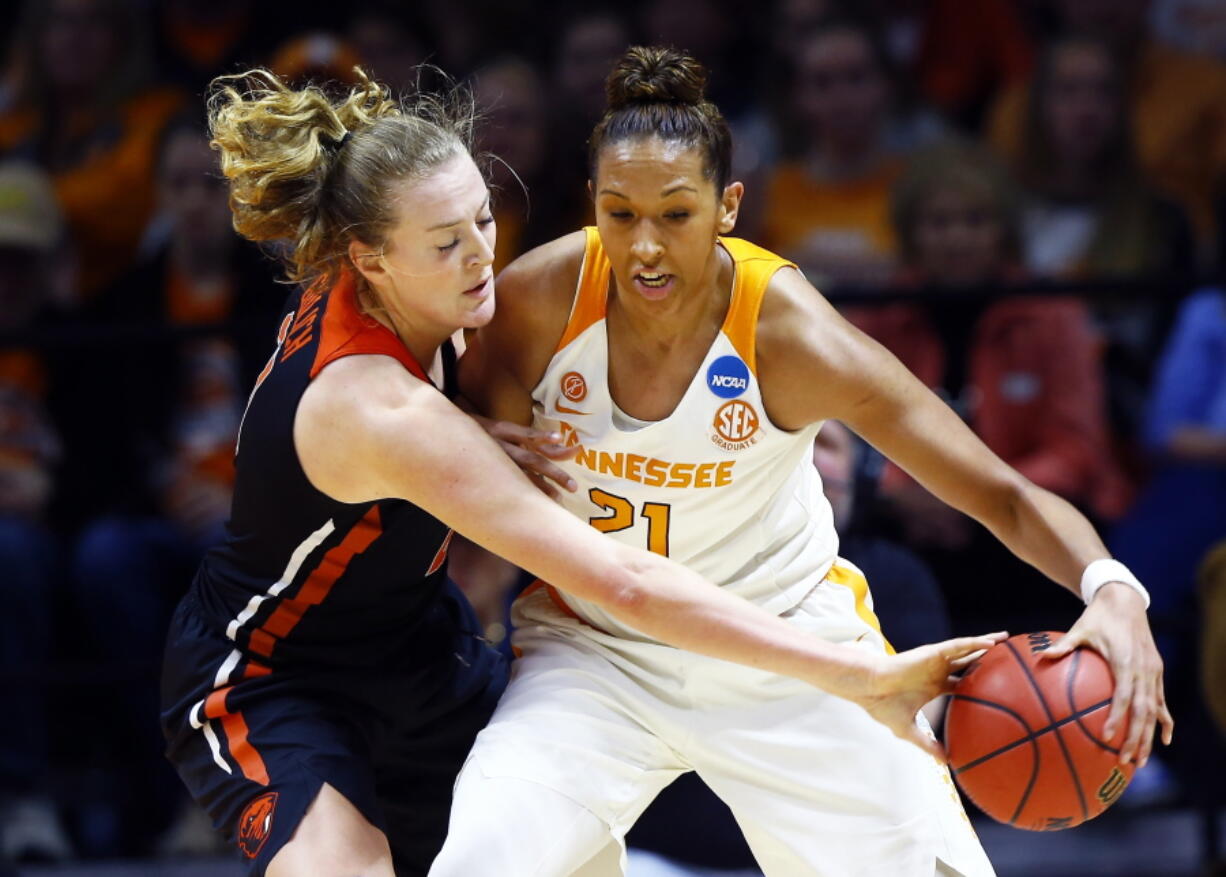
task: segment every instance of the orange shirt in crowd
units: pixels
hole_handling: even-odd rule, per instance
[[[1214,231],[1213,194],[1226,179],[1226,66],[1212,59],[1187,53],[1156,43],[1148,43],[1143,49],[1131,83],[1132,132],[1141,163],[1153,184],[1182,203],[1201,237],[1208,240]],[[1028,103],[1028,84],[1019,84],[1001,94],[990,121],[990,139],[1001,155],[1015,161],[1020,158]]]
[[[761,242],[766,248],[797,261],[808,271],[814,267],[807,255],[816,251],[830,256],[833,262],[864,260],[886,265],[893,262],[896,246],[890,212],[890,192],[902,169],[902,160],[892,158],[881,162],[872,173],[854,180],[831,182],[814,179],[801,161],[782,163],[772,171],[767,181]]]
[[[141,94],[122,105],[111,123],[91,121],[93,130],[81,135],[91,142],[82,158],[73,166],[49,172],[60,204],[72,233],[79,261],[82,297],[91,298],[114,281],[132,265],[142,235],[155,207],[154,169],[159,137],[164,125],[182,105],[185,97],[175,89],[159,88]],[[0,152],[18,151],[27,146],[38,131],[41,120],[37,109],[20,109],[0,118]]]
[[[967,370],[969,425],[991,450],[1032,481],[1109,519],[1125,511],[1130,491],[1111,451],[1101,364],[1101,344],[1084,303],[1072,298],[1028,297],[998,301],[986,307],[972,331]],[[905,303],[876,308],[860,307],[846,309],[847,318],[894,353],[920,380],[933,389],[942,386],[948,353],[925,308]],[[892,467],[886,475],[886,490],[907,477]]]

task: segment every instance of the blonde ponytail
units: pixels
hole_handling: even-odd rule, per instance
[[[355,237],[372,246],[381,246],[396,219],[389,190],[398,181],[419,177],[460,151],[467,151],[471,141],[473,114],[471,97],[453,86],[444,98],[420,92],[407,102],[394,101],[386,88],[355,67],[358,82],[343,98],[335,99],[315,84],[295,90],[270,71],[259,69],[214,80],[207,99],[211,144],[221,155],[221,171],[230,184],[230,203],[235,231],[255,242],[281,242],[289,281],[306,282],[322,276],[330,279],[345,263],[349,240]]]

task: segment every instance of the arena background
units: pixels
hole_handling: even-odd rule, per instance
[[[211,837],[161,756],[156,713],[160,637],[201,552],[224,527],[234,430],[286,294],[271,256],[235,238],[204,126],[204,93],[211,78],[263,64],[291,81],[345,83],[358,63],[397,92],[441,83],[425,61],[472,88],[482,119],[478,133],[496,195],[500,263],[587,220],[585,140],[603,105],[602,79],[626,45],[648,41],[687,48],[713,71],[708,92],[734,126],[736,175],[748,190],[738,233],[796,260],[819,287],[950,401],[999,454],[1090,514],[1110,547],[1146,581],[1178,730],[1111,812],[1074,831],[1030,835],[971,814],[1002,876],[1223,874],[1226,684],[1226,6],[1219,0],[648,0],[610,4],[444,0],[324,5],[246,0],[33,0],[0,8],[6,50],[0,77],[0,571],[0,875],[238,875],[235,856]],[[826,475],[827,489],[855,499],[841,525],[847,557],[874,555],[883,571],[877,599],[887,634],[899,644],[982,630],[1066,629],[1078,604],[1006,556],[965,519],[942,509],[867,448],[849,444]],[[693,782],[667,793],[634,832],[630,875],[754,873],[729,816]],[[518,571],[461,544],[452,567],[498,641]]]

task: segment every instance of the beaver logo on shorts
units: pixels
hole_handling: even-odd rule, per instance
[[[243,810],[238,820],[237,843],[240,849],[247,858],[254,859],[259,853],[270,834],[274,812],[278,796],[278,792],[267,792],[253,799]]]

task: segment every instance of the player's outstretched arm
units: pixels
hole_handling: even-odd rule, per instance
[[[784,269],[776,275],[764,306],[758,334],[759,368],[766,391],[766,406],[773,421],[789,429],[831,417],[843,421],[943,501],[981,522],[1015,554],[1080,596],[1082,574],[1091,563],[1110,556],[1089,521],[1065,500],[1033,484],[992,453],[964,422],[881,346],[846,322],[798,272]],[[1109,660],[1117,683],[1106,731],[1112,735],[1125,720],[1128,731],[1121,749],[1121,761],[1136,757],[1142,764],[1150,752],[1156,726],[1162,725],[1163,739],[1169,743],[1174,724],[1165,703],[1161,660],[1153,640],[1141,594],[1121,582],[1100,587],[1072,631],[1050,651],[1054,658],[1079,645],[1090,645]]]
[[[869,708],[897,734],[937,753],[929,741],[912,732],[918,707],[945,688],[961,660],[999,641],[1000,635],[949,641],[918,672],[903,660],[830,643],[808,635],[749,602],[721,590],[673,561],[604,537],[541,494],[481,428],[432,387],[409,376],[397,362],[385,357],[354,355],[327,366],[303,396],[295,422],[295,446],[308,477],[319,490],[344,503],[396,496],[413,502],[475,542],[562,589],[596,603],[627,624],[655,638],[684,649],[798,678]],[[884,704],[895,698],[910,709],[886,709]]]
[[[576,272],[582,259],[585,235],[580,231],[538,247],[519,257],[498,275],[496,283],[497,309],[491,322],[476,331],[459,363],[460,407],[470,412],[539,488],[554,499],[559,488],[574,491],[578,486],[554,461],[573,457],[578,448],[561,445],[561,436],[533,428],[533,401],[531,390],[539,380],[566,325]]]

